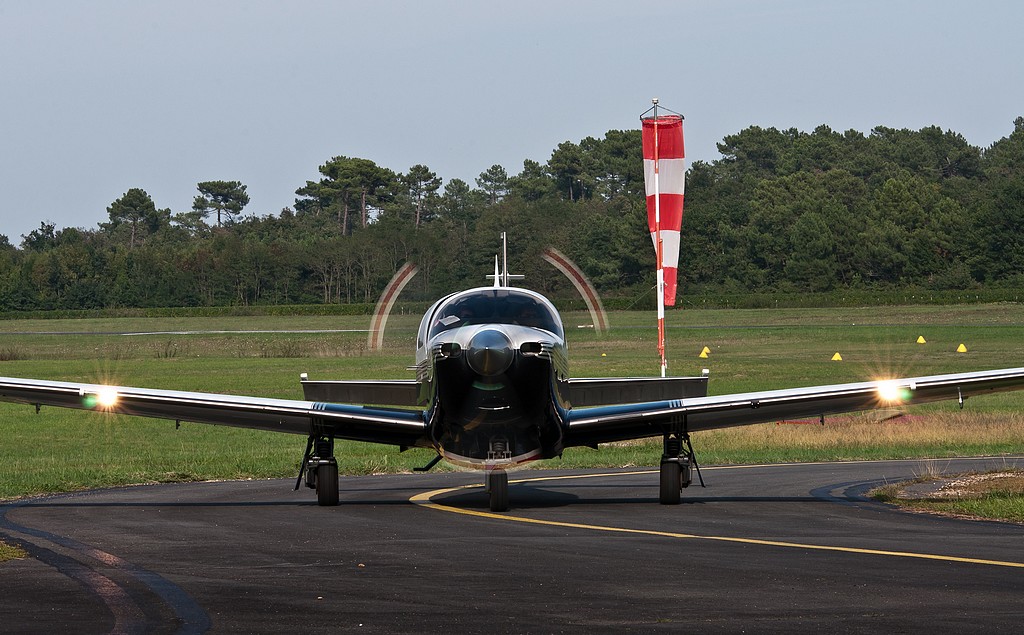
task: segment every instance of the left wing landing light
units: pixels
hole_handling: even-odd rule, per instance
[[[86,408],[90,409],[111,410],[116,406],[119,400],[119,395],[117,390],[110,386],[98,386],[95,391],[88,391],[82,390],[82,396],[83,404]]]

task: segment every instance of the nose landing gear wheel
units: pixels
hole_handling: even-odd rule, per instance
[[[507,472],[501,471],[491,471],[486,474],[486,488],[489,494],[489,510],[495,512],[502,512],[507,511],[509,507],[508,486],[508,477]]]

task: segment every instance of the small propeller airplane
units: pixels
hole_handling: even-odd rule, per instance
[[[1024,388],[1024,368],[1017,368],[711,396],[707,396],[707,376],[655,378],[570,378],[567,347],[561,317],[550,301],[536,292],[511,286],[506,264],[500,269],[495,258],[494,286],[474,288],[442,297],[425,312],[416,334],[416,380],[366,381],[311,381],[303,374],[304,401],[93,384],[0,377],[0,400],[89,410],[299,434],[308,438],[298,480],[316,490],[319,506],[333,506],[339,503],[338,465],[333,452],[336,438],[436,450],[437,456],[421,470],[428,470],[443,458],[456,465],[484,471],[490,510],[505,511],[509,508],[508,470],[531,461],[559,457],[565,448],[641,438],[663,437],[658,501],[677,505],[697,466],[689,434],[696,431],[950,399],[964,400],[970,396]]]

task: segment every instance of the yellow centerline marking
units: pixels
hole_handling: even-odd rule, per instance
[[[1024,568],[1024,563],[934,554],[871,549],[829,545],[821,545],[748,538],[694,534],[547,520],[459,508],[434,502],[432,498],[453,492],[484,487],[476,484],[437,489],[417,494],[411,497],[409,501],[420,506],[445,512],[495,520],[573,529],[652,536],[676,539],[701,540],[789,548],[928,560],[1017,568]],[[648,471],[549,476],[514,480],[510,483],[526,483],[547,481],[609,477],[614,476],[656,474],[656,470]],[[728,469],[738,469],[765,466],[728,466]]]

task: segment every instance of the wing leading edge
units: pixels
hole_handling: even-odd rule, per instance
[[[0,401],[54,406],[193,422],[233,426],[308,435],[317,427],[331,427],[338,438],[406,446],[424,445],[426,429],[422,411],[370,407],[354,405],[140,388],[0,377]]]
[[[790,418],[801,418],[950,399],[964,399],[970,396],[996,392],[1024,389],[1024,368],[1007,369],[777,390],[675,400],[574,409],[569,412],[566,445],[584,445],[661,435],[667,426],[684,425],[688,432],[774,421]]]

